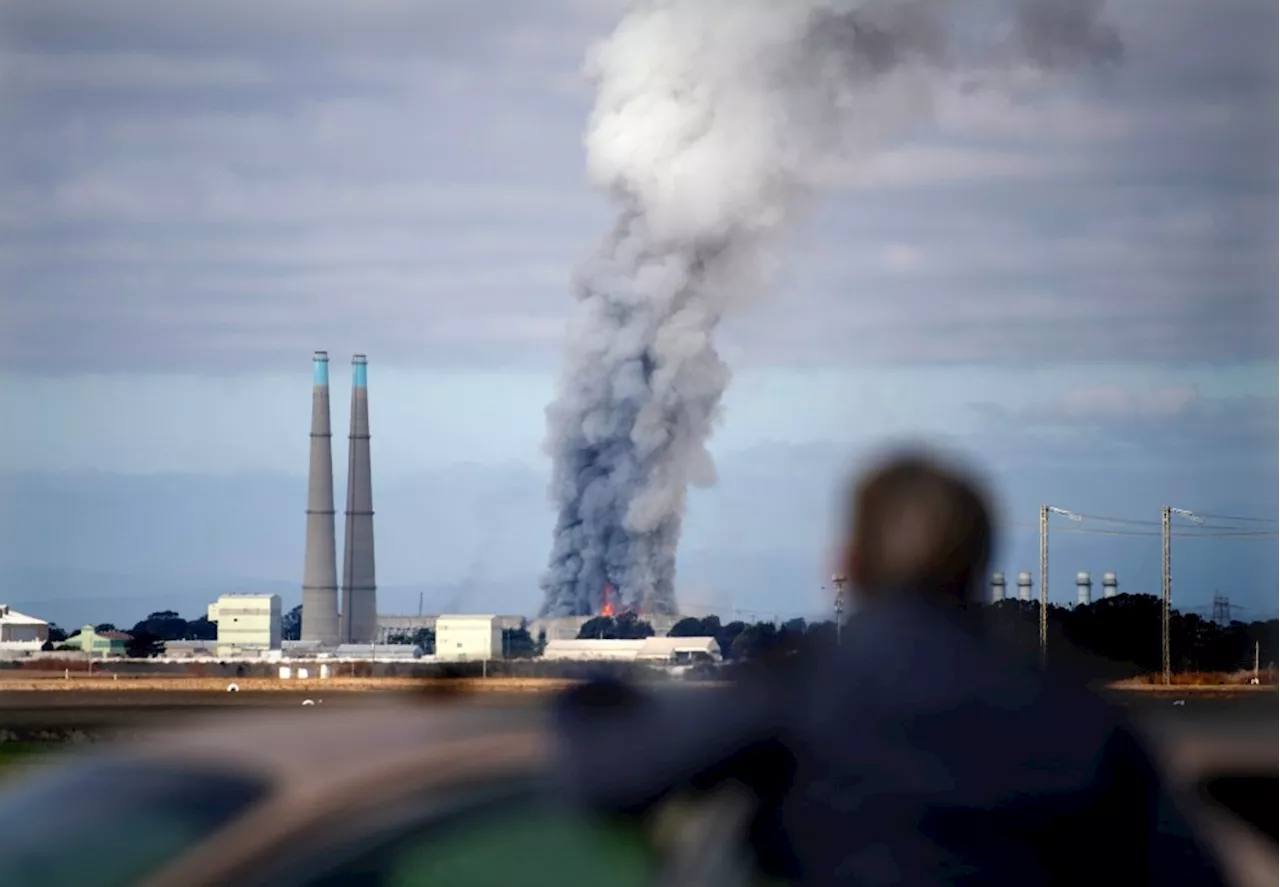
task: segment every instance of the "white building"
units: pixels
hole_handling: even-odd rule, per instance
[[[208,619],[218,625],[217,651],[220,657],[265,655],[270,651],[280,651],[282,646],[281,627],[282,609],[280,597],[274,594],[227,594],[219,597],[218,601],[208,606]]]
[[[500,617],[493,615],[440,615],[436,621],[435,649],[437,661],[477,661],[503,658],[503,627]]]
[[[684,664],[701,661],[718,661],[722,658],[719,645],[714,637],[651,637],[640,640],[596,639],[549,641],[543,653],[544,658],[551,659],[589,661],[624,661],[657,664]]]
[[[0,605],[0,650],[15,652],[38,652],[48,640],[48,622],[12,610],[8,605]]]

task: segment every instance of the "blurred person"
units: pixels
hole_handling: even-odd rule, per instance
[[[806,884],[951,884],[1222,883],[1216,867],[1173,812],[1154,764],[1122,714],[1093,694],[1071,669],[1040,670],[989,640],[977,606],[993,549],[993,516],[983,492],[966,472],[927,452],[891,454],[855,483],[841,562],[859,600],[839,645],[807,660],[801,668],[754,678],[722,691],[695,691],[660,699],[605,680],[566,695],[557,710],[565,786],[576,800],[600,811],[640,814],[673,792],[705,792],[717,786],[740,785],[755,803],[747,839],[764,874]]]

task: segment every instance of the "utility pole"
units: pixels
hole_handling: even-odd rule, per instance
[[[846,580],[843,575],[837,574],[832,576],[832,582],[835,589],[834,611],[835,613],[835,627],[837,646],[841,641],[841,636],[844,606],[844,587]]]
[[[1259,664],[1260,642],[1255,641],[1254,672],[1253,684],[1260,684]]]
[[[1162,540],[1162,590],[1161,613],[1162,663],[1162,681],[1166,686],[1171,684],[1170,612],[1171,592],[1171,507],[1165,506],[1162,510],[1161,524]]]
[[[1077,522],[1083,520],[1082,516],[1073,512],[1052,506],[1042,505],[1040,509],[1040,593],[1039,638],[1042,666],[1047,663],[1048,607],[1048,542],[1049,514],[1057,514]]]
[[[1048,520],[1050,507],[1043,504],[1040,508],[1040,600],[1039,623],[1039,642],[1042,666],[1047,662],[1047,629],[1048,577]]]
[[[1171,685],[1171,542],[1172,516],[1176,514],[1197,523],[1203,523],[1203,519],[1189,510],[1165,506],[1162,510],[1161,526],[1162,530],[1162,678],[1164,685]]]

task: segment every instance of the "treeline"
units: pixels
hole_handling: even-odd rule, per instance
[[[217,640],[217,624],[209,621],[206,614],[194,620],[186,620],[174,611],[155,611],[129,629],[121,629],[111,623],[101,623],[93,626],[95,633],[118,632],[129,635],[129,639],[125,642],[127,655],[132,658],[154,657],[163,654],[165,642],[184,640]],[[69,632],[55,624],[50,624],[48,641],[44,646],[45,650],[69,649],[67,642],[81,633],[82,629],[76,629]]]
[[[1157,672],[1162,668],[1160,599],[1150,595],[1122,594],[1077,607],[1048,606],[1049,647],[1058,648],[1065,643],[1134,674]],[[1171,668],[1179,672],[1233,672],[1253,668],[1255,645],[1262,670],[1276,663],[1280,636],[1280,620],[1217,623],[1195,614],[1173,610],[1170,619]],[[683,618],[672,627],[668,636],[708,636],[716,638],[725,660],[732,662],[774,658],[799,652],[814,644],[835,642],[837,629],[833,620],[811,622],[800,618],[779,623],[732,621],[724,624],[717,616]],[[1039,647],[1039,602],[1006,600],[982,606],[983,616],[996,634],[1029,653]],[[654,635],[653,626],[630,613],[617,617],[595,617],[582,626],[578,638],[642,638]]]

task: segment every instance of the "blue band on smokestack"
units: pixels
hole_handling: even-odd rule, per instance
[[[355,355],[352,360],[353,366],[353,386],[357,388],[363,388],[367,387],[367,364],[365,355]]]
[[[317,351],[313,358],[313,377],[315,386],[328,386],[329,382],[328,369],[328,359],[327,352]]]

